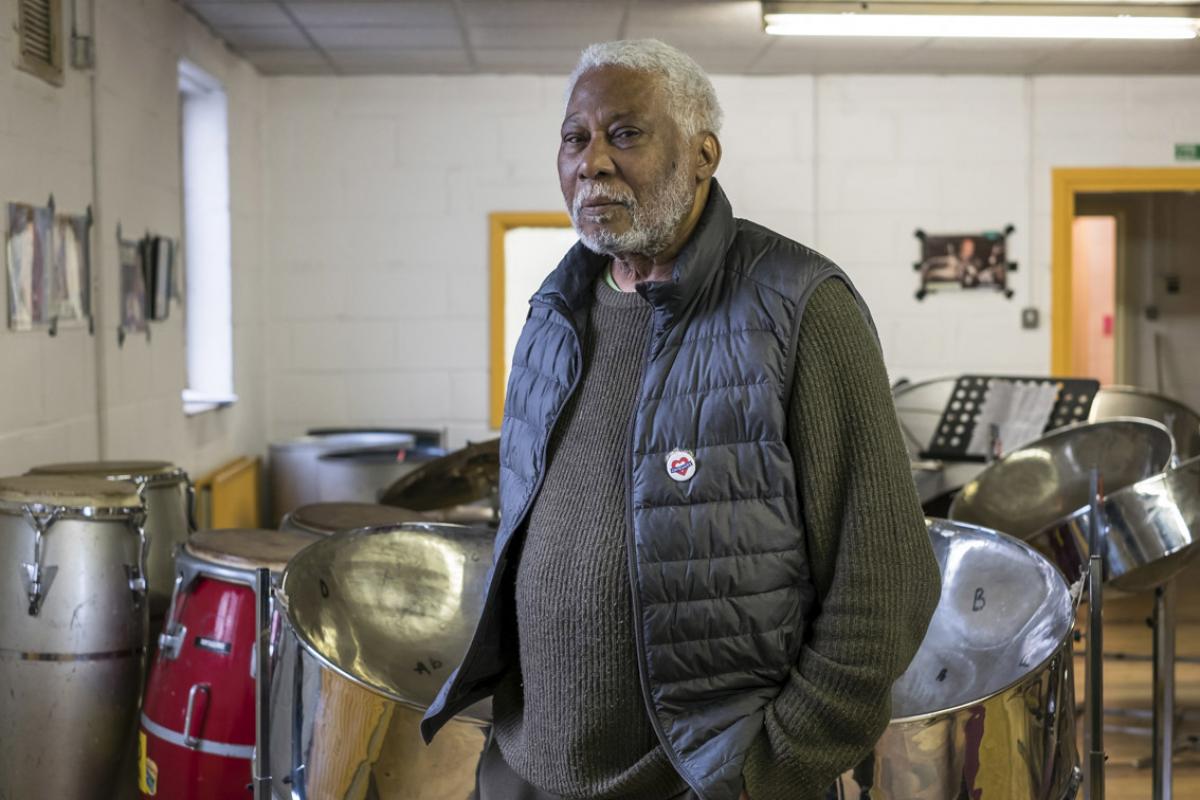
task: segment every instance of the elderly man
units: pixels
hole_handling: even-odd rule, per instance
[[[427,740],[451,716],[484,697],[493,696],[494,730],[478,771],[480,800],[531,798],[675,798],[779,800],[822,797],[838,774],[864,758],[888,721],[890,686],[911,661],[937,602],[940,582],[897,425],[881,354],[865,309],[842,271],[814,251],[735,216],[714,175],[721,158],[719,108],[711,82],[690,57],[657,41],[623,41],[588,47],[570,79],[558,157],[559,180],[580,239],[535,295],[514,356],[501,441],[501,522],[484,610],[472,643],[422,723]]]

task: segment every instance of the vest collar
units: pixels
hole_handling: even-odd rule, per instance
[[[714,177],[710,185],[708,200],[695,229],[675,260],[672,280],[667,282],[638,284],[637,290],[656,310],[656,328],[665,328],[684,311],[724,261],[735,234],[735,224],[730,203]],[[585,315],[592,298],[592,287],[609,261],[608,257],[594,253],[578,241],[543,283],[533,299],[561,306],[577,321]]]

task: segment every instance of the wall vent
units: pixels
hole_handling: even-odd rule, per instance
[[[19,6],[18,28],[19,36],[19,67],[55,85],[63,85],[63,76],[61,0],[18,0]]]

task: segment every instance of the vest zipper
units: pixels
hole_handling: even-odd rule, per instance
[[[506,556],[518,529],[523,523],[545,479],[545,462],[551,435],[569,400],[576,390],[582,375],[582,334],[571,321],[571,316],[551,303],[543,304],[566,319],[575,336],[575,353],[579,368],[573,381],[551,422],[541,450],[543,466],[539,477],[510,530],[509,537],[501,551],[495,554],[494,562],[498,562]],[[499,582],[504,576],[493,575],[493,581],[483,605],[485,609],[494,601],[490,593],[501,589]],[[461,663],[464,667],[470,663],[475,653],[475,638],[474,634]],[[453,699],[448,695],[445,706],[449,708]],[[443,726],[439,723],[438,730]]]
[[[638,413],[642,404],[643,384],[649,359],[653,357],[654,331],[654,319],[652,315],[647,338],[647,342],[638,381],[639,391],[638,404],[630,418],[627,433],[627,447],[625,475],[627,541],[627,555],[634,620],[635,647],[637,655],[639,677],[643,698],[652,728],[672,766],[701,800],[705,800],[706,795],[688,776],[662,728],[654,706],[646,664],[646,656],[636,557],[636,537],[634,531],[633,496],[632,480],[634,451],[634,438]]]

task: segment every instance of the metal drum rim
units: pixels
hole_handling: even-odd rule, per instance
[[[138,486],[145,486],[149,487],[160,484],[189,483],[188,474],[182,467],[172,467],[172,469],[151,474],[127,472],[97,473],[93,472],[39,472],[35,469],[26,473],[27,475],[50,476],[74,476],[95,477],[99,479],[117,482],[128,482]]]
[[[186,585],[190,585],[198,575],[246,586],[252,589],[256,588],[256,569],[252,567],[241,568],[212,562],[197,554],[186,550],[186,542],[176,544],[173,561],[173,572],[176,576],[181,574],[191,576]],[[273,580],[277,579],[280,573],[272,570],[271,574]],[[189,566],[191,570],[180,570],[181,565]]]
[[[1076,621],[1073,614],[1060,642],[1046,657],[1008,684],[992,692],[975,699],[954,706],[925,713],[889,719],[889,725],[908,725],[933,722],[943,717],[956,714],[964,710],[990,701],[1024,685],[1028,682],[1040,678],[1047,664],[1059,655],[1065,647],[1071,646]],[[951,527],[981,531],[1008,541],[1048,565],[1053,576],[1074,606],[1071,590],[1060,570],[1042,554],[1025,542],[1001,531],[977,524],[942,518],[926,517],[926,523],[951,523]]]
[[[1191,406],[1177,399],[1158,392],[1147,390],[1131,384],[1117,384],[1106,386],[1101,386],[1097,393],[1107,392],[1138,395],[1178,406],[1190,412],[1195,416],[1200,417],[1200,413],[1196,412]],[[1106,417],[1102,419],[1118,419],[1115,417]],[[1091,414],[1089,409],[1089,420]]]
[[[383,528],[366,528],[349,531],[318,540],[293,556],[273,592],[277,606],[282,612],[288,628],[301,648],[326,668],[348,681],[389,701],[420,712],[426,711],[428,707],[408,698],[402,697],[372,684],[340,667],[319,650],[293,618],[286,590],[286,581],[293,562],[300,554],[321,546],[333,547],[349,539],[402,530],[456,529],[475,530],[475,526],[432,522],[409,522]],[[461,712],[454,719],[483,727],[491,724],[489,720],[482,720]]]
[[[53,504],[33,503],[19,503],[7,501],[0,501],[0,514],[22,517],[26,509],[38,514],[50,513],[55,515],[57,520],[103,521],[110,522],[128,521],[132,518],[145,513],[145,506],[65,506]]]
[[[1040,444],[1069,434],[1083,428],[1089,427],[1131,423],[1157,429],[1166,435],[1171,446],[1166,464],[1170,464],[1176,453],[1176,443],[1173,435],[1167,427],[1158,421],[1142,417],[1119,416],[1121,417],[1110,417],[1095,421],[1082,421],[1054,429],[1035,440],[1015,450],[1011,451],[985,467],[983,471],[963,487],[963,491],[954,499],[948,512],[950,520],[955,520],[955,511],[960,505],[965,494],[966,487],[976,483],[989,472],[1016,456],[1034,448]],[[1030,535],[1031,537],[1039,535],[1057,526],[1089,507],[1085,505],[1057,518]],[[1150,480],[1162,474],[1162,469],[1156,474],[1140,480]],[[1114,494],[1136,484],[1130,484],[1111,493]]]

